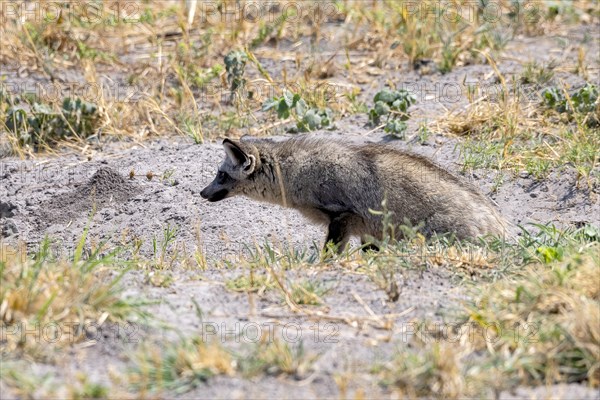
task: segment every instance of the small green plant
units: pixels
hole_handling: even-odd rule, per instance
[[[581,246],[589,242],[596,242],[600,241],[600,231],[592,225],[587,225],[582,228],[576,229],[571,228],[562,230],[551,224],[547,225],[539,224],[531,224],[532,229],[521,227],[522,233],[519,242],[519,247],[522,251],[519,254],[517,262],[521,264],[528,264],[532,262],[546,263],[555,260],[561,260],[566,249],[577,245]]]
[[[331,289],[325,285],[321,282],[317,281],[306,281],[299,284],[293,284],[291,288],[291,297],[293,301],[297,304],[304,305],[318,305],[322,304],[322,297]]]
[[[80,99],[68,98],[64,99],[61,106],[57,109],[48,104],[40,102],[35,98],[31,103],[16,96],[6,111],[6,116],[4,123],[8,131],[15,136],[19,145],[29,145],[38,146],[46,143],[53,142],[70,137],[85,138],[95,134],[102,124],[103,118],[103,111],[95,104],[87,102]]]
[[[162,240],[157,239],[155,235],[152,240],[152,244],[154,260],[154,267],[159,269],[163,269],[167,267],[172,265],[177,258],[177,254],[170,254],[169,248],[174,241],[178,232],[178,228],[167,225],[163,230],[163,236]],[[164,264],[168,257],[170,257],[169,264]]]
[[[537,180],[541,180],[547,177],[550,172],[551,165],[549,161],[539,158],[533,158],[528,160],[526,165],[525,170]]]
[[[296,122],[296,130],[299,132],[308,132],[333,126],[333,112],[328,108],[310,108],[305,100],[298,94],[294,94],[288,90],[284,90],[282,97],[275,97],[264,103],[262,110],[264,111],[275,110],[279,119],[287,119],[291,117],[295,118]]]
[[[163,173],[160,178],[161,182],[166,185],[172,186],[176,186],[178,184],[178,180],[172,177],[175,173],[175,168],[167,168]]]
[[[444,74],[451,72],[454,68],[461,53],[463,49],[456,45],[455,41],[454,36],[460,33],[460,31],[446,37],[445,39],[441,33],[439,36],[442,43],[441,60],[438,67],[440,72]]]
[[[227,80],[230,86],[231,96],[230,102],[234,100],[235,95],[239,90],[244,88],[246,84],[246,80],[244,77],[245,68],[248,58],[246,52],[242,51],[231,51],[225,56],[224,61],[227,76]]]
[[[225,287],[230,290],[238,292],[258,292],[260,293],[264,291],[274,287],[275,285],[270,275],[258,275],[251,272],[250,276],[241,275],[236,278],[225,281]]]
[[[105,52],[90,47],[85,43],[81,41],[76,41],[77,49],[77,53],[81,59],[89,59],[93,61],[100,60],[106,62],[114,62],[116,59],[116,57]]]
[[[462,172],[485,168],[494,168],[498,169],[502,158],[503,145],[498,141],[485,141],[468,139],[457,145],[459,149],[459,155],[462,162]]]
[[[600,104],[598,87],[592,84],[588,84],[569,96],[565,96],[564,91],[556,87],[549,88],[543,91],[542,95],[545,106],[561,113],[565,113],[569,115],[578,114],[584,116],[589,126],[597,126],[600,122],[599,118]]]
[[[69,392],[70,396],[73,400],[96,399],[109,399],[109,388],[99,383],[95,383],[90,381],[85,375],[80,375],[78,379],[77,385],[74,385],[69,388]]]
[[[427,124],[424,123],[419,125],[417,136],[419,143],[424,144],[427,142],[431,133],[428,128]]]
[[[367,113],[368,109],[367,105],[359,99],[360,89],[354,87],[354,89],[346,93],[345,96],[349,104],[349,108],[348,111],[352,114]]]
[[[175,65],[175,70],[180,80],[187,82],[190,88],[202,90],[205,86],[220,75],[223,70],[223,66],[221,64],[217,64],[213,67],[204,69],[192,64],[182,65]]]
[[[384,131],[398,138],[403,138],[407,127],[405,121],[409,119],[408,108],[417,101],[414,96],[404,89],[398,90],[383,89],[374,96],[374,106],[368,113],[370,122],[374,125],[380,125],[383,118],[385,118],[385,122]]]
[[[286,22],[289,18],[297,15],[293,8],[291,10],[283,13],[278,17],[274,20],[272,24],[261,23],[258,32],[257,37],[252,40],[249,48],[253,50],[268,40],[273,37],[273,33],[276,33],[276,38],[281,37],[282,32]]]
[[[183,112],[176,116],[176,119],[179,125],[181,125],[181,130],[193,139],[194,143],[199,144],[204,143],[204,135],[203,122],[200,117],[195,113],[187,113]]]
[[[321,109],[312,108],[307,110],[303,115],[299,115],[300,119],[297,124],[297,128],[299,132],[308,132],[332,126],[333,116],[332,112],[329,108]]]
[[[525,84],[534,84],[538,86],[543,86],[549,83],[553,79],[554,75],[554,70],[556,66],[554,62],[550,62],[547,66],[541,65],[534,61],[526,64],[520,78],[521,82]]]

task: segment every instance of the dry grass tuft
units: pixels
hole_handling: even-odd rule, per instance
[[[147,317],[142,308],[145,302],[121,297],[122,288],[119,283],[126,269],[115,274],[114,270],[119,264],[114,257],[115,253],[105,256],[95,253],[85,260],[81,256],[82,247],[78,248],[73,260],[61,260],[53,259],[50,250],[50,243],[47,239],[41,245],[39,252],[32,258],[21,256],[4,256],[0,263],[0,322],[3,330],[16,333],[7,336],[7,341],[2,344],[2,353],[11,352],[19,348],[31,349],[44,338],[57,345],[77,342],[85,338],[85,326],[91,324],[99,328],[106,320],[119,322],[138,317]],[[32,329],[37,323],[44,334],[43,338],[25,336],[21,331],[27,329]],[[85,235],[81,243],[85,242]]]
[[[459,145],[463,167],[467,169],[489,168],[516,173],[524,171],[538,179],[544,178],[553,168],[575,168],[579,178],[583,178],[589,187],[593,187],[599,178],[597,168],[600,161],[600,138],[596,133],[596,127],[580,122],[589,120],[589,114],[574,113],[569,119],[565,114],[560,114],[542,104],[542,98],[531,100],[519,97],[518,93],[512,94],[505,86],[499,99],[481,98],[456,111],[449,112],[434,124],[433,130],[446,134],[450,133],[463,139]]]
[[[453,344],[444,342],[428,344],[420,340],[415,340],[410,344],[417,347],[399,349],[393,360],[382,367],[381,374],[383,384],[394,388],[402,397],[419,398],[433,396],[439,398],[457,399],[466,396],[466,384],[463,372],[463,362],[464,350]]]
[[[128,374],[127,379],[132,388],[142,394],[149,392],[160,392],[164,390],[172,390],[177,393],[187,392],[215,375],[232,375],[235,371],[236,363],[230,354],[216,341],[208,343],[196,337],[168,345],[160,350],[143,345],[132,357],[136,367]]]
[[[319,355],[306,352],[302,343],[290,344],[280,339],[266,340],[263,337],[260,342],[255,346],[250,354],[240,359],[240,366],[242,370],[246,375],[251,376],[261,373],[265,373],[271,375],[285,375],[301,379],[305,377],[311,369],[313,364],[317,359]]]
[[[512,358],[511,366],[525,384],[540,384],[559,381],[574,382],[586,380],[593,386],[600,386],[600,289],[597,284],[600,273],[599,242],[594,242],[579,249],[574,249],[561,261],[554,261],[547,265],[537,264],[527,268],[522,277],[511,281],[500,281],[484,291],[470,312],[470,321],[484,327],[496,326],[497,342],[475,344],[481,348],[488,348],[492,356],[505,363]]]

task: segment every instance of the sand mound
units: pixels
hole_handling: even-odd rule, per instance
[[[67,223],[73,219],[82,218],[89,218],[90,214],[94,209],[97,211],[105,207],[110,206],[117,207],[138,192],[139,188],[131,182],[128,181],[116,171],[107,167],[102,167],[84,184],[69,192],[58,194],[44,204],[41,208],[42,211],[39,220],[40,224]]]
[[[119,173],[112,169],[107,167],[104,167],[97,170],[96,172],[81,190],[90,192],[94,190],[96,194],[102,194],[126,191],[131,189],[132,185],[122,177]]]

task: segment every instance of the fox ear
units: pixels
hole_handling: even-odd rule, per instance
[[[242,168],[245,172],[249,173],[253,171],[255,157],[244,152],[238,144],[228,139],[224,139],[223,143],[224,149],[226,153],[228,158],[233,162],[234,166]]]

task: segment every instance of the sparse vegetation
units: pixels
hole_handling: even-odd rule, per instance
[[[514,266],[511,275],[474,289],[475,294],[459,324],[416,331],[408,348],[401,348],[389,363],[375,366],[374,373],[379,375],[384,383],[411,397],[428,396],[442,396],[448,398],[488,396],[519,385],[540,385],[557,382],[585,382],[594,388],[600,386],[600,331],[600,292],[594,278],[600,271],[598,253],[600,232],[592,226],[562,231],[552,226],[537,226],[538,233],[526,232],[517,245],[505,252],[505,259]]]
[[[3,355],[2,368],[0,368],[0,378],[9,388],[10,392],[16,396],[21,396],[29,398],[33,398],[41,394],[46,396],[55,394],[55,391],[51,375],[49,374],[42,374],[38,375],[25,372],[28,366],[27,361],[13,361],[5,360]]]
[[[428,343],[416,338],[409,348],[400,348],[391,362],[384,366],[377,366],[374,371],[382,376],[381,381],[383,385],[394,388],[403,396],[410,398],[417,398],[433,396],[441,398],[454,399],[462,398],[466,391],[463,367],[461,359],[463,355],[459,353],[460,348],[451,343],[438,342]]]
[[[256,10],[241,1],[239,10],[249,11],[247,23],[241,23],[244,18],[228,23],[227,18],[215,18],[227,9],[217,8],[199,29],[188,30],[190,15],[194,23],[199,22],[197,13],[185,15],[178,7],[168,3],[141,7],[125,7],[120,14],[109,7],[97,7],[93,17],[83,9],[71,8],[65,11],[69,18],[27,18],[22,22],[7,15],[4,39],[12,51],[3,53],[5,61],[34,64],[43,78],[58,82],[64,66],[74,71],[83,71],[83,80],[74,87],[99,87],[101,80],[96,63],[111,67],[117,71],[127,68],[144,74],[131,74],[128,80],[130,87],[122,88],[127,98],[125,104],[102,89],[96,97],[95,104],[106,111],[103,133],[110,135],[162,135],[168,132],[186,133],[199,142],[220,134],[219,129],[204,129],[204,118],[222,119],[228,110],[219,105],[224,90],[244,101],[243,112],[252,114],[247,124],[229,124],[229,134],[251,125],[254,132],[270,132],[260,128],[261,117],[253,114],[257,103],[271,97],[260,90],[253,97],[249,94],[264,83],[271,87],[269,92],[283,93],[288,84],[304,81],[313,88],[328,83],[327,78],[340,78],[337,57],[321,56],[327,49],[323,28],[333,21],[346,21],[350,27],[337,50],[351,52],[355,63],[384,70],[394,65],[393,58],[398,57],[423,72],[422,66],[433,64],[444,74],[467,64],[487,62],[482,52],[497,54],[518,34],[533,36],[553,30],[559,23],[589,23],[598,16],[592,0],[583,1],[569,6],[502,0],[492,9],[486,3],[476,4],[461,1],[447,8],[428,0],[418,7],[410,2],[377,2],[362,6],[357,3],[306,4],[302,9],[266,7]],[[345,110],[353,106],[342,95],[328,106],[321,104],[297,115],[298,131],[305,132],[330,127],[333,115],[326,109]],[[289,41],[298,43],[306,37],[311,37],[307,51],[299,55],[292,66],[276,70],[264,67],[264,60],[277,62],[277,56],[262,51]],[[555,65],[539,65],[532,60],[521,78],[540,86],[552,77]],[[128,40],[134,43],[148,43],[147,53],[129,55],[116,45]],[[405,128],[400,118],[388,121],[387,132],[402,137]],[[349,76],[343,76],[356,90],[356,76],[362,72],[356,66],[348,65]],[[12,144],[17,150],[24,145],[16,140]],[[152,32],[144,30],[150,24],[155,27]],[[361,40],[363,30],[370,33]],[[241,104],[234,103],[236,114]],[[20,127],[17,137],[25,135]],[[229,49],[223,58],[222,48]],[[87,135],[74,129],[82,138]],[[187,118],[176,118],[183,113]],[[254,54],[259,49],[260,58]]]
[[[555,87],[549,88],[542,93],[545,105],[550,108],[555,110],[561,113],[565,113],[576,118],[578,115],[581,120],[579,123],[593,127],[600,123],[599,117],[600,113],[600,100],[597,86],[592,84],[587,85],[572,93],[571,95],[567,94]]]
[[[258,275],[251,272],[249,276],[243,275],[239,276],[236,278],[226,281],[225,284],[228,289],[233,291],[246,292],[258,292],[259,294],[269,289],[274,287],[274,283],[269,275]]]
[[[35,98],[28,101],[17,96],[11,98],[0,95],[0,111],[5,117],[2,122],[16,148],[24,146],[31,146],[35,149],[50,147],[58,142],[68,140],[69,138],[84,139],[96,134],[105,122],[105,114],[100,106],[77,99],[65,98],[60,106],[44,103]]]
[[[271,375],[287,375],[299,379],[303,379],[307,375],[318,356],[315,354],[308,354],[304,348],[303,342],[293,343],[288,343],[284,340],[276,339],[271,341],[267,340],[262,340],[254,347],[249,355],[243,356],[240,360],[240,368],[244,374],[251,376],[263,373]]]
[[[525,84],[532,84],[539,88],[543,88],[553,80],[554,74],[554,70],[557,66],[551,61],[547,66],[541,65],[534,61],[533,62],[527,63],[521,75],[521,82]]]
[[[323,303],[322,297],[330,290],[322,282],[314,281],[306,281],[298,284],[293,284],[291,291],[291,298],[294,303],[301,305],[319,305]]]
[[[154,263],[153,267],[157,269],[169,269],[178,258],[177,247],[173,246],[177,233],[177,226],[173,227],[167,224],[162,231],[162,238],[153,237],[152,242],[152,246],[154,258]]]
[[[236,351],[237,355],[227,350],[216,341],[207,342],[198,337],[194,337],[170,344],[160,351],[143,348],[133,356],[135,366],[127,375],[127,381],[138,393],[158,394],[168,390],[181,394],[191,391],[216,375],[232,376],[238,372],[246,376],[255,376],[262,373],[273,375],[285,375],[300,379],[306,376],[318,356],[314,354],[307,354],[301,342],[289,344],[279,339],[269,340],[263,338],[255,344],[245,344],[241,350]]]
[[[403,89],[396,91],[386,89],[377,93],[374,98],[374,106],[368,113],[370,122],[375,126],[380,124],[382,118],[385,118],[384,130],[388,133],[400,138],[402,138],[407,128],[405,121],[409,119],[408,109],[417,99],[407,91]]]
[[[333,116],[332,111],[328,108],[321,109],[317,108],[310,108],[307,103],[299,94],[295,94],[285,89],[281,97],[275,97],[267,101],[263,106],[262,111],[275,110],[279,119],[286,120],[292,117],[296,120],[296,132],[309,132],[320,129],[333,127]]]
[[[98,336],[99,329],[110,323],[121,323],[123,328],[131,322],[139,325],[149,321],[150,316],[146,309],[150,302],[142,299],[123,296],[124,288],[120,281],[128,270],[126,263],[117,260],[118,249],[107,253],[103,243],[88,251],[86,245],[87,231],[81,238],[72,258],[66,259],[53,254],[51,240],[45,239],[34,256],[27,256],[24,249],[2,249],[0,264],[0,329],[5,333],[0,348],[3,360],[0,375],[1,380],[18,394],[30,397],[49,396],[56,390],[56,385],[51,383],[50,375],[31,374],[23,372],[32,369],[31,362],[55,363],[61,350]],[[72,387],[72,398],[106,397],[106,388],[85,381],[81,388]],[[126,341],[128,332],[124,331],[124,336]]]
[[[496,100],[482,98],[472,102],[460,111],[444,117],[443,126],[452,133],[466,138],[458,146],[460,151],[464,169],[471,170],[486,168],[516,173],[525,171],[539,180],[547,177],[551,170],[573,167],[588,187],[593,187],[599,179],[594,172],[598,165],[600,150],[600,138],[596,133],[595,123],[598,105],[597,90],[592,84],[586,86],[567,98],[553,87],[542,92],[540,100],[531,101],[520,97],[518,86],[510,89],[504,77],[500,76],[502,82],[502,91]],[[542,101],[548,106],[559,112],[566,112],[569,116],[566,120],[550,116],[540,105]]]
[[[92,399],[109,399],[109,389],[105,386],[101,384],[97,383],[90,382],[85,375],[80,375],[78,381],[75,385],[71,386],[69,392],[70,397],[75,400]]]
[[[100,325],[105,321],[123,322],[131,319],[139,321],[148,316],[143,307],[147,303],[141,299],[124,298],[120,295],[123,290],[120,281],[127,270],[116,260],[117,250],[103,255],[104,250],[102,244],[85,257],[83,253],[87,235],[83,235],[72,259],[60,259],[52,254],[50,241],[46,240],[42,242],[38,251],[33,257],[25,257],[22,249],[13,253],[3,252],[3,258],[0,263],[1,284],[0,299],[2,328],[15,328],[14,324],[41,324],[52,325],[58,338],[57,344],[73,343],[85,338],[86,333],[84,328],[91,322]],[[35,340],[20,342],[21,335],[14,334],[2,346],[3,355],[20,347],[28,348],[40,342]],[[117,266],[117,275],[111,277],[111,271]]]
[[[521,275],[513,279],[499,281],[484,289],[469,310],[469,320],[482,328],[493,326],[495,339],[474,344],[476,349],[487,349],[493,365],[502,370],[514,371],[523,384],[542,384],[546,382],[574,382],[587,381],[591,386],[600,387],[600,290],[595,279],[600,271],[599,245],[600,241],[600,232],[591,225],[577,230],[562,231],[552,227],[542,227],[542,233],[536,237],[526,237],[530,249],[535,251],[535,263],[527,267]]]
[[[232,96],[230,101],[232,101],[237,92],[245,87],[246,83],[244,76],[245,69],[248,57],[244,51],[232,51],[224,58],[224,62],[227,73],[227,80],[230,85],[231,96]]]
[[[206,343],[200,337],[194,337],[170,344],[160,350],[149,348],[143,348],[133,356],[135,367],[130,372],[127,378],[131,387],[140,393],[160,393],[166,390],[171,390],[176,393],[186,393],[216,375],[232,375],[235,371],[235,359],[217,342]]]

